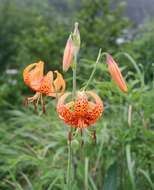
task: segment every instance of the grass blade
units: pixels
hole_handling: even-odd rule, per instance
[[[133,163],[131,159],[131,156],[130,145],[126,145],[126,155],[128,170],[129,174],[131,183],[132,185],[132,189],[135,190],[136,190],[135,181],[135,179],[133,169]]]
[[[89,164],[89,160],[86,156],[85,161],[85,178],[84,182],[85,190],[88,190],[88,170]]]
[[[106,190],[117,190],[117,163],[115,163],[111,165],[108,170],[106,176],[105,174],[104,187],[103,189]]]
[[[152,190],[154,190],[154,184],[151,179],[148,173],[148,172],[145,171],[141,169],[139,169],[139,171],[142,175],[143,173],[143,175],[147,181],[148,181],[150,185]]]

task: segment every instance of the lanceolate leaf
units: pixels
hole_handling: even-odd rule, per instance
[[[104,186],[103,190],[117,190],[117,164],[116,162],[112,164],[109,168],[105,176]]]

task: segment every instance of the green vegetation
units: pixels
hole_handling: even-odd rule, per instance
[[[75,21],[79,21],[82,45],[81,46],[80,64],[77,70],[77,88],[81,88],[87,81],[100,48],[113,54],[116,60],[119,64],[126,79],[129,90],[128,95],[122,94],[110,78],[104,60],[99,64],[93,81],[88,88],[97,91],[103,101],[105,106],[105,110],[101,118],[94,127],[97,133],[97,144],[94,144],[89,136],[86,130],[84,134],[84,145],[80,146],[80,136],[78,135],[72,142],[72,177],[71,175],[72,190],[143,190],[154,190],[154,72],[154,65],[153,50],[154,44],[153,21],[144,26],[142,30],[137,32],[133,40],[127,41],[120,45],[116,43],[116,38],[124,36],[126,29],[130,29],[132,26],[129,20],[123,17],[124,4],[121,4],[113,10],[110,9],[110,0],[81,0],[77,3],[72,0],[66,0],[59,4],[54,0],[52,4],[47,1],[35,0],[0,0],[0,23],[1,27],[0,34],[0,123],[0,190],[67,190],[66,181],[68,156],[67,139],[69,128],[60,121],[55,110],[56,100],[45,97],[47,112],[45,115],[39,109],[39,114],[34,114],[32,104],[27,110],[22,104],[24,97],[33,95],[23,81],[22,76],[23,68],[29,64],[41,60],[45,61],[47,70],[62,70],[62,60],[63,52],[67,38],[72,30],[72,26]],[[72,75],[71,70],[67,73],[63,73],[67,83],[67,91],[71,90],[72,82]],[[10,74],[9,69],[15,69],[15,74]]]

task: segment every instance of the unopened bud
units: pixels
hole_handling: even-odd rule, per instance
[[[108,54],[107,57],[106,62],[108,66],[108,69],[113,79],[118,86],[121,90],[122,91],[126,93],[128,92],[128,90],[124,79],[119,68],[117,64],[112,57],[112,56]]]
[[[64,51],[63,60],[63,70],[66,71],[68,70],[73,61],[74,53],[74,47],[71,35],[70,35],[67,41],[66,46]]]
[[[80,34],[78,26],[79,26],[78,22],[77,21],[74,25],[74,31],[72,37],[73,35],[73,42],[76,54],[77,52],[78,54],[78,52],[80,48],[81,39],[80,38]]]

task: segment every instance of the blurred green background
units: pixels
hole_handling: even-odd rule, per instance
[[[58,0],[0,0],[0,120],[0,190],[67,190],[66,181],[67,159],[67,136],[69,128],[62,123],[58,118],[55,110],[56,102],[48,97],[45,100],[47,104],[47,114],[43,115],[40,108],[39,114],[34,114],[32,105],[26,110],[22,104],[24,97],[34,95],[23,82],[22,73],[23,69],[29,64],[41,60],[45,61],[45,71],[59,69],[62,73],[62,60],[64,48],[68,37],[73,28],[74,22],[78,21],[79,23],[82,44],[79,57],[79,64],[77,70],[77,84],[79,90],[86,82],[91,72],[99,50],[99,48],[112,54],[119,64],[127,82],[129,90],[128,95],[123,95],[115,85],[109,75],[105,64],[105,60],[101,60],[94,79],[89,88],[97,92],[101,97],[105,106],[104,114],[97,124],[91,128],[96,128],[97,134],[97,144],[93,144],[87,133],[84,134],[84,144],[81,148],[80,141],[80,137],[78,137],[72,142],[73,152],[72,190],[154,190],[154,55],[154,21],[152,16],[147,18],[145,14],[142,21],[133,19],[134,10],[127,6],[127,1],[101,0]],[[72,82],[72,73],[70,69],[68,73],[63,73],[67,84],[67,91],[71,90]],[[151,1],[151,6],[154,7],[154,2]]]

